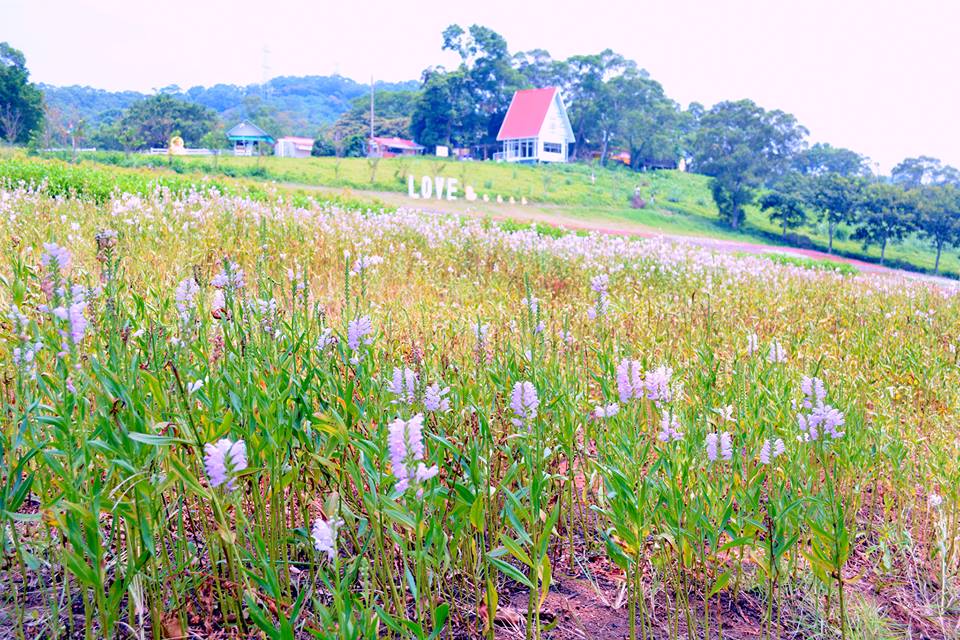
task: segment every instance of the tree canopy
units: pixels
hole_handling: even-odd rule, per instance
[[[884,261],[887,246],[892,241],[901,241],[909,231],[914,229],[917,201],[914,196],[893,185],[885,183],[870,183],[863,191],[857,208],[859,215],[853,238],[862,241],[864,248],[874,245],[878,246],[881,252],[880,259],[881,265]]]
[[[860,202],[865,182],[861,179],[854,177],[846,177],[836,172],[831,172],[813,176],[806,191],[807,202],[828,225],[828,252],[833,253],[833,243],[837,226],[842,223],[849,223],[853,221]]]
[[[941,254],[946,246],[957,246],[960,242],[960,188],[952,184],[920,187],[917,194],[916,213],[916,224],[919,234],[931,242],[936,252],[934,272],[939,273]]]
[[[839,148],[823,143],[817,143],[797,153],[793,164],[795,169],[801,174],[814,176],[831,173],[846,177],[866,176],[871,172],[865,157],[849,149]]]
[[[694,170],[712,177],[711,189],[722,218],[734,229],[738,228],[745,216],[744,207],[753,201],[755,189],[767,179],[784,174],[795,154],[803,148],[806,131],[793,116],[778,110],[766,111],[748,99],[734,102],[720,102],[701,116],[691,147]]]
[[[185,102],[166,94],[159,94],[134,103],[123,115],[117,124],[118,136],[126,137],[132,148],[167,147],[172,136],[177,135],[182,137],[187,146],[198,145],[200,141],[216,124],[216,115],[210,110],[202,106]]]
[[[914,158],[907,158],[893,168],[891,178],[894,183],[906,188],[916,188],[926,185],[934,185],[951,184],[960,185],[960,170],[948,165],[944,165],[939,159],[926,156],[922,156]]]
[[[806,220],[807,216],[805,205],[804,191],[808,185],[791,174],[791,177],[780,182],[775,189],[768,192],[759,198],[758,203],[761,210],[767,211],[771,221],[780,224],[782,237],[786,239],[788,229],[799,228]]]
[[[29,73],[23,53],[4,42],[0,42],[0,137],[10,144],[27,142],[33,133],[41,128],[44,116],[42,94],[37,86],[29,82]]]

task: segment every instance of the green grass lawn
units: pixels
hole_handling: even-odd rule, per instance
[[[637,224],[672,234],[698,235],[731,240],[802,246],[822,250],[827,248],[826,227],[815,220],[791,233],[797,237],[792,243],[782,241],[779,227],[755,207],[748,207],[746,224],[736,233],[721,221],[709,190],[709,177],[667,170],[636,174],[625,167],[605,167],[583,164],[529,166],[487,162],[460,162],[430,157],[384,159],[375,164],[363,158],[317,158],[297,159],[270,157],[259,158],[223,156],[216,160],[206,157],[125,156],[119,153],[82,154],[83,161],[137,167],[149,167],[185,174],[213,174],[311,186],[346,188],[356,191],[407,192],[407,176],[439,175],[458,179],[460,194],[468,184],[479,194],[527,200],[532,204],[560,207],[565,217],[587,221]],[[911,236],[905,242],[888,247],[886,264],[932,272],[935,254],[923,239]],[[860,243],[849,239],[853,229],[841,225],[834,240],[835,253],[876,262],[879,258],[879,248],[864,250]],[[952,250],[941,257],[941,273],[954,277],[960,276],[960,260]],[[628,202],[637,187],[648,204],[644,209],[633,209]]]

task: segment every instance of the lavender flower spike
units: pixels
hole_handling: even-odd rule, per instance
[[[616,371],[617,375],[617,382],[619,398],[621,403],[625,403],[631,399],[642,397],[643,393],[643,376],[640,362],[636,360],[623,359],[619,364]]]
[[[355,351],[363,344],[368,345],[372,343],[372,338],[370,337],[373,332],[372,324],[369,316],[365,315],[349,322],[348,327],[348,338],[347,342],[350,349]]]
[[[226,484],[227,489],[232,491],[235,487],[235,474],[247,468],[246,446],[243,440],[233,442],[225,438],[215,443],[208,443],[205,447],[204,465],[212,487],[216,487]]]
[[[336,546],[337,530],[342,523],[340,520],[331,520],[327,521],[319,517],[313,522],[312,533],[315,548],[320,552],[328,554],[328,558],[331,562],[335,558],[337,551]]]
[[[417,375],[414,371],[408,368],[394,368],[392,380],[388,385],[388,390],[397,397],[394,403],[405,403],[411,406],[414,402],[416,397]]]
[[[511,421],[517,426],[522,426],[536,418],[539,401],[536,389],[530,381],[523,381],[516,383],[513,389],[511,401],[511,407],[516,417]]]
[[[440,384],[435,383],[428,386],[425,391],[424,402],[424,407],[427,412],[436,412],[445,413],[450,410],[450,399],[446,397],[450,390],[448,386],[441,388]]]
[[[388,430],[388,445],[392,471],[396,479],[395,490],[402,493],[410,487],[412,482],[423,482],[435,476],[439,470],[436,466],[426,467],[422,461],[424,457],[424,447],[422,435],[423,421],[423,414],[418,414],[406,421],[399,417],[390,424]]]
[[[718,433],[710,433],[706,435],[705,445],[707,457],[710,462],[716,462],[718,455]]]
[[[720,434],[720,454],[724,461],[729,461],[732,459],[733,451],[732,438],[729,432],[724,432]]]
[[[44,252],[41,256],[41,262],[44,267],[58,270],[61,272],[65,272],[69,270],[72,256],[69,250],[55,243],[43,243]]]

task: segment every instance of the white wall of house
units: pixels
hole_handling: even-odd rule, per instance
[[[539,160],[542,162],[566,162],[567,158],[567,147],[565,142],[551,142],[546,139],[540,139]]]
[[[567,162],[568,142],[573,136],[558,92],[552,100],[539,134],[539,155],[538,159],[542,162]]]
[[[298,158],[307,158],[312,156],[310,151],[299,147],[294,141],[281,139],[274,145],[275,155],[279,157]]]

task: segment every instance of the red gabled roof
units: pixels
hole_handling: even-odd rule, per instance
[[[424,147],[414,142],[414,141],[397,137],[373,137],[372,141],[381,147],[415,150],[423,149]]]
[[[497,137],[497,141],[519,138],[530,138],[538,136],[549,109],[551,103],[557,91],[556,86],[538,89],[520,90],[515,93],[513,97]]]

